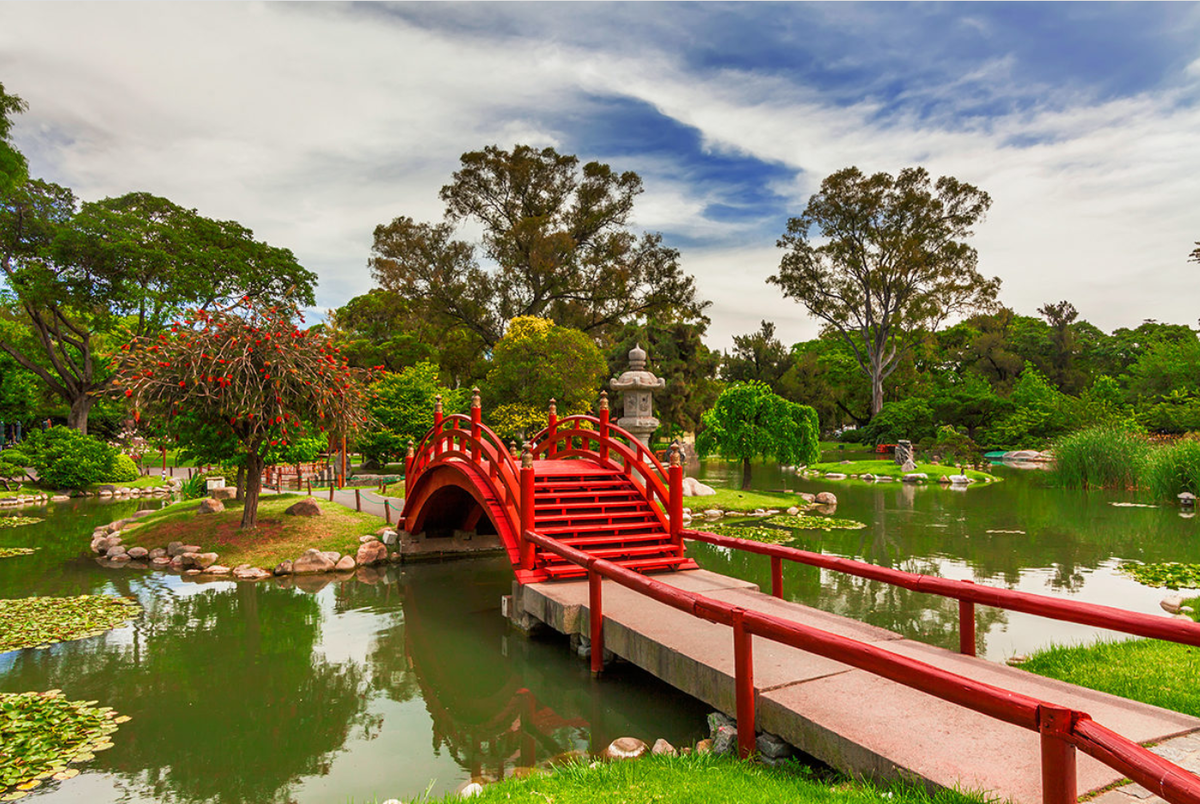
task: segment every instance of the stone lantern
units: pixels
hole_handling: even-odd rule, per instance
[[[623,415],[617,420],[616,424],[632,434],[649,448],[651,434],[659,427],[659,422],[652,414],[652,394],[665,388],[666,382],[646,369],[647,359],[647,352],[637,345],[629,353],[629,369],[610,381],[611,390],[623,392]]]

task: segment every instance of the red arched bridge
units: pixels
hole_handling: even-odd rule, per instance
[[[592,671],[600,673],[606,648],[722,711],[736,713],[739,749],[744,756],[755,752],[757,729],[768,729],[805,751],[853,775],[914,776],[937,786],[983,789],[1020,804],[1074,804],[1078,792],[1102,793],[1097,804],[1129,804],[1153,794],[1176,804],[1200,804],[1200,719],[1058,682],[975,658],[975,605],[983,605],[1200,647],[1200,624],[1057,598],[909,573],[789,547],[757,543],[683,528],[683,473],[676,453],[665,467],[636,438],[612,424],[604,397],[595,416],[557,417],[552,402],[547,425],[518,452],[482,424],[477,394],[469,415],[444,416],[438,403],[434,425],[407,460],[404,528],[411,533],[457,529],[496,533],[506,549],[519,585],[511,605],[557,629],[590,638]],[[960,653],[954,653],[783,599],[783,562],[795,562],[958,600],[960,615]],[[770,560],[772,588],[768,595],[755,586],[699,569],[685,554],[686,539],[761,555]],[[1118,787],[1125,778],[1141,787]]]

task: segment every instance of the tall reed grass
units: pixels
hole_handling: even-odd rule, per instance
[[[1066,488],[1135,490],[1138,486],[1152,449],[1149,443],[1140,435],[1109,426],[1099,426],[1076,432],[1064,437],[1053,445],[1054,466],[1050,474],[1052,483]]]
[[[1200,496],[1200,441],[1188,437],[1176,442],[1152,449],[1143,472],[1141,485],[1156,499],[1174,501],[1177,495],[1185,491]]]

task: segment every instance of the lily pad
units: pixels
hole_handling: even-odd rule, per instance
[[[12,557],[30,554],[34,552],[34,548],[8,548],[0,547],[0,558]]]
[[[766,524],[778,527],[809,530],[860,529],[867,527],[865,523],[854,520],[807,514],[791,515],[784,514],[771,517],[765,520]]]
[[[1190,563],[1162,562],[1145,564],[1127,563],[1120,566],[1118,570],[1129,575],[1142,584],[1154,587],[1164,587],[1172,589],[1187,588],[1200,588],[1200,564]]]
[[[5,748],[0,754],[0,801],[14,801],[39,786],[46,779],[65,781],[79,774],[76,768],[67,769],[67,764],[93,758],[96,747],[112,745],[110,735],[118,729],[115,715],[89,706],[86,702],[65,700],[58,690],[48,692],[0,693],[0,744]]]
[[[23,648],[45,647],[51,644],[98,634],[121,625],[141,614],[141,608],[136,601],[114,596],[84,595],[64,598],[36,597],[13,599],[0,599],[0,653]]]
[[[26,525],[30,525],[40,523],[43,519],[35,517],[11,515],[12,516],[0,516],[0,529],[9,528],[13,528]]]
[[[773,543],[787,542],[793,539],[793,534],[785,529],[773,527],[768,527],[758,524],[718,524],[705,526],[703,530],[724,536],[739,538],[760,542]]]

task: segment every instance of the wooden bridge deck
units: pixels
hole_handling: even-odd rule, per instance
[[[758,729],[779,735],[802,750],[847,773],[885,779],[908,776],[935,786],[979,790],[1022,804],[1040,804],[1042,797],[1038,735],[832,660],[759,638],[753,645]],[[1096,721],[1143,745],[1178,737],[1164,751],[1200,752],[1200,719],[1029,674],[1024,671],[905,639],[894,632],[762,594],[755,585],[701,569],[656,575],[657,580],[722,601],[846,636],[983,682],[1089,713]],[[733,637],[729,628],[695,618],[606,580],[603,585],[605,648],[728,715],[735,714]],[[514,614],[527,613],[564,634],[588,634],[588,582],[580,580],[529,584],[518,589]],[[1078,756],[1078,791],[1081,796],[1121,780],[1119,773],[1080,752]]]

